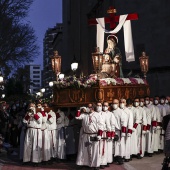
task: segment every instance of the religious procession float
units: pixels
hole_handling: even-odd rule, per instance
[[[123,76],[121,65],[121,52],[117,46],[118,40],[116,34],[122,27],[124,30],[124,37],[125,47],[126,61],[130,62],[135,60],[134,53],[132,37],[130,21],[138,19],[138,14],[119,15],[121,16],[115,15],[115,10],[112,6],[108,11],[110,15],[109,17],[93,19],[89,19],[89,25],[97,25],[97,46],[94,53],[92,53],[92,57],[94,70],[96,74],[92,74],[85,77],[81,75],[79,79],[75,76],[70,76],[66,77],[58,76],[61,70],[61,56],[59,56],[57,51],[54,52],[54,56],[52,58],[52,66],[53,70],[57,76],[56,81],[53,82],[53,100],[54,106],[59,107],[77,107],[86,105],[89,103],[93,103],[107,101],[112,104],[113,99],[116,98],[120,99],[125,97],[125,99],[129,98],[133,99],[138,96],[139,97],[149,96],[150,92],[149,86],[146,80],[146,74],[148,70],[148,58],[144,51],[140,58],[140,62],[141,70],[144,74],[144,78],[137,78],[133,77],[125,78]],[[107,47],[103,52],[104,40],[104,35],[107,34]],[[110,31],[105,29],[105,23],[110,23]],[[72,63],[72,67],[77,67],[79,63]]]

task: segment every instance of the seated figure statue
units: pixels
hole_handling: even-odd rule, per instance
[[[123,74],[121,66],[122,65],[121,62],[121,53],[118,47],[116,47],[116,46],[118,42],[118,40],[116,36],[114,35],[109,35],[107,38],[107,45],[108,45],[106,49],[105,50],[103,57],[104,57],[103,62],[101,74],[102,72],[104,75],[104,73],[108,75],[108,77],[112,77],[114,78],[119,77],[123,77]]]

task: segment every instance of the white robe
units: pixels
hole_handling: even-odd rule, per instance
[[[78,152],[76,163],[78,165],[83,165],[91,167],[99,167],[101,164],[101,156],[100,156],[102,151],[100,150],[99,141],[92,141],[91,142],[90,137],[94,137],[97,136],[99,130],[103,130],[104,123],[103,122],[100,115],[98,113],[94,112],[93,112],[89,114],[82,114],[78,117],[75,118],[81,120],[82,120],[82,135],[80,136],[80,140]]]
[[[139,107],[140,109],[140,114],[142,115],[141,118],[141,124],[142,122],[141,126],[141,130],[140,145],[140,151],[141,157],[145,157],[144,156],[146,149],[146,140],[147,126],[147,120],[146,109],[145,111],[144,107]]]
[[[153,151],[152,152],[151,141],[152,137],[151,122],[151,112],[149,108],[148,110],[148,108],[144,106],[145,112],[146,112],[147,126],[147,132],[145,136],[146,136],[146,141],[145,146],[146,144],[145,151],[148,153],[152,153]]]
[[[57,149],[57,158],[62,159],[66,159],[66,149],[65,134],[65,127],[64,129],[65,123],[65,116],[64,112],[63,112],[59,110],[56,112],[58,113],[60,117],[58,118],[56,118],[56,133]]]
[[[101,165],[107,165],[108,148],[107,144],[107,140],[106,139],[102,139],[98,142],[100,142],[100,150],[103,151],[99,153],[101,153]],[[107,138],[107,136],[106,132],[109,131],[110,133],[111,129],[111,126],[108,118],[107,117],[108,115],[107,114],[109,113],[105,112],[101,111],[103,112],[98,113],[100,114],[103,121],[104,125],[103,129],[104,131],[102,135],[102,138]]]
[[[131,137],[131,154],[136,155],[139,153],[138,142],[139,137],[140,135],[141,129],[141,125],[139,124],[140,122],[140,110],[138,108],[134,107],[133,108],[132,110],[131,108],[133,115],[133,125],[134,123],[133,127],[136,123],[137,125],[136,131],[135,128],[132,128],[133,131]]]
[[[25,138],[24,147],[24,151],[23,162],[27,162],[31,161],[32,162],[37,163],[41,162],[42,154],[42,133],[41,129],[42,123],[42,116],[40,112],[37,113],[37,114],[39,117],[39,119],[37,120],[32,116],[27,120],[24,118],[23,122],[27,124],[27,129]]]
[[[42,161],[47,161],[51,159],[50,148],[50,137],[49,132],[47,128],[47,121],[48,115],[46,112],[45,115],[42,115],[42,125],[41,129],[42,131]]]
[[[48,134],[50,142],[50,156],[51,158],[55,158],[57,153],[57,149],[56,136],[56,115],[54,111],[53,113],[52,109],[48,114],[47,124]]]
[[[114,156],[119,156],[124,157],[125,155],[125,137],[126,139],[125,135],[123,138],[122,136],[122,127],[127,127],[127,116],[120,108],[116,108],[118,109],[112,111],[114,116],[115,116],[115,118],[117,122],[117,126],[115,131],[118,136],[119,136],[119,140],[117,141],[115,141],[115,151]]]
[[[112,138],[111,136],[111,140],[107,140],[107,163],[112,163],[113,161],[113,152],[114,154],[113,149],[113,143],[114,143],[112,139]],[[115,126],[117,126],[116,120],[115,117],[112,112],[108,111],[106,112],[108,121],[110,124],[111,129],[108,128],[107,131],[111,131],[111,132],[115,133]]]
[[[151,133],[151,136],[147,136],[150,138],[147,139],[148,143],[147,142],[148,147],[147,145],[148,151],[148,153],[153,153],[154,149],[155,142],[156,134],[153,128],[156,126],[154,125],[153,127],[153,122],[156,122],[157,120],[156,112],[155,107],[153,104],[150,104],[146,106],[150,111],[151,119],[151,126],[150,131],[148,135]]]
[[[131,110],[125,107],[126,108],[122,109],[125,113],[127,116],[127,130],[126,128],[127,133],[131,131],[132,131],[133,125],[133,114]],[[127,136],[126,135],[125,143],[126,147],[125,145],[125,159],[130,159],[131,151],[131,136]],[[130,133],[128,134],[130,135]]]
[[[162,126],[159,126],[159,131],[160,137],[159,135],[160,145],[159,144],[158,149],[163,150],[164,148],[164,136],[165,132],[162,128]],[[160,113],[160,122],[162,125],[163,117],[167,115],[167,110],[165,109],[167,109],[165,104],[161,105],[158,105],[158,106]]]

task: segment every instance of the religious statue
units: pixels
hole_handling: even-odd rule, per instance
[[[119,77],[123,77],[122,67],[120,66],[122,66],[121,61],[121,57],[122,59],[121,53],[118,47],[116,46],[118,42],[118,38],[114,35],[109,35],[107,38],[107,48],[106,48],[104,53],[103,55],[104,59],[103,60],[102,71],[100,72],[108,74],[109,77],[113,77],[114,78]]]

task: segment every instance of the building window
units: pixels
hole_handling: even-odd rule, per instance
[[[33,78],[40,78],[40,76],[33,76]]]
[[[39,74],[41,72],[39,71],[33,71],[34,74]]]
[[[34,65],[33,69],[40,69],[40,67],[35,67]]]
[[[40,82],[40,80],[33,80],[33,82]]]

